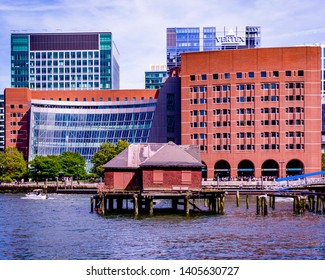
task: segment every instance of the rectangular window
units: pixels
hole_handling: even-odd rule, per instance
[[[273,77],[279,77],[279,71],[273,71]]]
[[[297,72],[298,76],[304,76],[304,70],[298,70],[298,74]]]
[[[285,72],[285,76],[289,77],[290,75],[291,77],[291,71],[290,70],[286,70]]]
[[[163,182],[163,170],[153,170],[153,184],[162,184]]]
[[[195,75],[190,75],[190,81],[195,81]]]
[[[207,75],[206,74],[202,74],[201,77],[202,80],[207,80]]]
[[[191,171],[183,170],[181,171],[182,175],[182,184],[191,184],[192,180],[192,173]]]
[[[214,80],[217,79],[218,79],[218,74],[215,73],[212,75]]]
[[[248,77],[250,78],[254,78],[254,72],[248,72]]]
[[[224,79],[230,79],[230,73],[225,73],[224,75]]]
[[[242,78],[242,72],[237,72],[236,74],[236,78],[239,78],[237,79]]]
[[[267,76],[267,72],[266,71],[262,71],[261,74],[261,78],[266,78]]]

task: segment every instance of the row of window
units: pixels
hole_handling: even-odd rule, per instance
[[[253,96],[242,96],[240,97],[236,97],[236,102],[238,103],[255,102],[255,97]],[[263,102],[278,102],[279,100],[279,96],[272,95],[272,96],[267,95],[265,96],[261,96],[260,99]],[[286,101],[303,101],[304,99],[304,95],[298,95],[300,94],[296,95],[286,95],[286,98],[285,96]],[[214,104],[226,103],[230,103],[230,97],[216,97],[218,98],[213,98],[212,100]],[[190,99],[190,104],[206,104],[208,99],[204,98],[199,98],[197,99]]]
[[[280,123],[279,120],[261,120],[260,123],[263,126],[279,126]],[[239,120],[241,121],[236,121],[236,126],[254,126],[256,121],[252,120]],[[298,119],[291,119],[285,121],[286,125],[290,126],[297,125],[304,125],[304,120]],[[213,122],[213,127],[230,127],[231,122],[229,121],[217,121]],[[207,127],[207,122],[201,121],[203,122],[191,122],[190,125],[191,128],[199,128],[197,127],[203,128]]]
[[[213,85],[212,87],[212,91],[215,92],[229,92],[231,88],[231,84],[227,84],[223,85]],[[255,90],[255,84],[237,84],[236,86],[236,90],[239,91],[248,91]],[[263,90],[274,90],[279,89],[279,83],[263,83],[261,84],[260,85],[260,89]],[[285,88],[288,89],[303,89],[304,87],[304,83],[302,82],[291,82],[285,84]],[[207,91],[207,86],[205,85],[203,86],[198,86],[190,87],[190,92],[193,93],[206,93]]]
[[[250,151],[255,150],[255,145],[248,144],[246,145],[236,145],[236,150],[239,151],[243,151],[245,150]],[[304,150],[304,144],[286,144],[285,149],[288,150]],[[279,150],[279,144],[262,144],[261,146],[261,150]],[[230,145],[213,145],[213,150],[218,151],[230,151]],[[207,150],[207,146],[201,145],[200,148],[201,151]]]
[[[83,75],[32,75],[30,76],[30,80],[31,82],[36,81],[72,81],[91,80],[99,80],[99,74],[95,74],[95,75],[90,74],[86,75],[85,74]]]
[[[22,104],[18,104],[14,105],[16,104],[11,104],[10,107],[10,109],[18,108],[21,109],[23,108],[23,105]]]
[[[29,64],[31,68],[31,70],[37,71],[39,68],[38,67],[42,66],[42,70],[47,68],[45,67],[50,67],[46,69],[54,69],[58,69],[58,67],[64,67],[62,66],[68,67],[72,66],[72,70],[73,69],[77,66],[99,66],[99,60],[97,59],[95,60],[65,60],[67,61],[61,60],[57,60],[51,61],[53,60],[45,61],[35,61],[33,60],[29,62]],[[31,67],[36,67],[35,69]],[[107,64],[104,65],[108,66]],[[65,68],[68,69],[70,68]]]
[[[250,139],[255,137],[255,133],[250,132],[244,133],[246,132],[241,132],[236,134],[237,138],[240,139],[245,139],[249,138]],[[279,138],[279,132],[262,132],[261,135],[262,138]],[[230,139],[230,133],[214,133],[213,136],[214,139]],[[286,137],[291,137],[289,138],[298,137],[304,137],[304,133],[299,131],[295,132],[286,132]],[[202,133],[200,134],[192,134],[190,135],[190,139],[208,139],[207,134]]]
[[[277,78],[280,76],[280,72],[276,70],[274,71],[260,71],[259,73],[250,71],[251,72],[244,72],[228,73],[230,72],[224,73],[213,73],[212,75],[212,79],[215,80],[221,79],[227,80],[231,78],[232,77],[230,76],[235,74],[236,79],[249,78],[254,78],[259,76],[261,78]],[[284,77],[290,77],[294,76],[303,77],[304,75],[304,70],[288,70],[284,71]],[[199,75],[190,75],[190,81],[203,80],[207,80],[207,74],[203,74]]]
[[[249,138],[255,138],[255,133],[253,132],[238,132],[240,133],[236,133],[236,137],[240,139]],[[286,132],[286,137],[295,138],[305,137],[304,136],[304,132],[298,131],[288,131],[290,132]],[[279,132],[260,132],[261,138],[279,138]],[[229,139],[231,138],[230,133],[214,133],[213,136],[214,139]],[[199,134],[191,134],[191,139],[198,139],[198,136],[193,136]]]
[[[29,72],[31,75],[38,74],[38,75],[43,74],[66,74],[73,73],[71,74],[78,73],[99,73],[99,67],[82,67],[66,68],[60,67],[62,68],[31,68]],[[21,74],[14,69],[12,72],[14,74]]]
[[[29,87],[32,89],[43,89],[47,88],[51,89],[52,88],[56,89],[73,88],[83,89],[87,88],[90,89],[97,88],[95,89],[102,88],[108,89],[110,88],[110,84],[106,83],[104,84],[97,82],[49,82],[45,83],[44,81],[43,83],[37,82],[35,83],[31,82]]]
[[[78,51],[76,52],[30,52],[30,59],[63,59],[63,58],[67,59],[84,58],[88,58],[90,59],[95,58],[99,58],[99,52],[97,51]]]

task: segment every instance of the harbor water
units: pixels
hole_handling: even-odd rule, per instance
[[[167,214],[141,215],[137,217],[131,214],[101,216],[95,213],[90,213],[90,195],[51,194],[47,200],[36,200],[26,199],[23,194],[0,194],[0,259],[5,260],[136,260],[154,259],[159,260],[216,260],[220,259],[227,260],[325,260],[325,216],[306,211],[303,215],[293,214],[292,201],[288,199],[276,198],[275,210],[270,209],[267,216],[256,215],[256,203],[255,196],[249,197],[249,205],[248,209],[243,195],[238,208],[234,196],[227,195],[225,201],[225,215],[192,214],[188,216],[181,214]]]

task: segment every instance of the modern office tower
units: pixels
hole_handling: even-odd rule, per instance
[[[6,127],[5,140],[5,147],[15,147],[24,154],[25,159],[30,161],[37,155],[50,155],[61,154],[66,151],[76,152],[85,157],[88,171],[91,166],[91,159],[102,143],[107,142],[116,143],[119,139],[128,141],[130,143],[143,143],[152,142],[165,143],[169,141],[180,142],[180,77],[171,77],[166,82],[166,86],[160,91],[156,90],[32,90],[25,88],[11,88],[5,89],[5,123]]]
[[[224,27],[219,29],[215,27],[191,27],[167,28],[167,71],[174,67],[179,67],[181,64],[181,54],[185,52],[192,52],[218,50],[252,48],[260,47],[261,41],[261,26],[248,26],[244,27],[238,27],[230,28]]]
[[[160,89],[163,85],[168,76],[167,72],[166,67],[165,65],[151,65],[150,70],[145,72],[145,88],[148,89]]]
[[[26,87],[35,90],[94,89],[119,89],[120,77],[118,59],[119,54],[112,37],[112,33],[108,32],[87,32],[83,33],[11,33],[11,88],[18,88]]]
[[[321,113],[320,54],[321,48],[317,46],[304,46],[300,47],[266,48],[188,53],[182,54],[181,87],[181,126],[182,144],[194,144],[199,146],[201,151],[201,158],[207,167],[206,178],[237,177],[282,177],[321,170]]]

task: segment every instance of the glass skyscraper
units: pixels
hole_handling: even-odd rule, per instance
[[[225,27],[218,29],[215,27],[193,27],[167,28],[167,68],[168,72],[172,68],[181,66],[181,53],[188,52],[208,51],[215,50],[254,48],[260,47],[261,41],[261,30],[260,26],[247,26],[245,27],[241,27],[229,28]]]
[[[118,59],[118,51],[112,39],[112,34],[109,32],[98,33],[94,32],[86,32],[84,33],[16,33],[11,34],[11,88],[17,88],[26,87],[34,90],[83,89],[119,89],[120,77]]]

